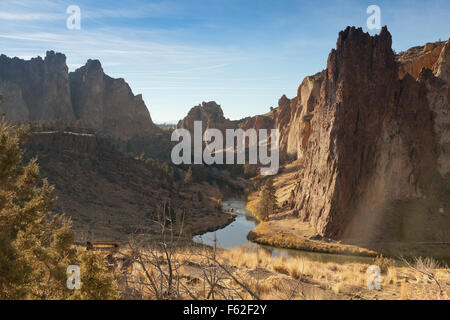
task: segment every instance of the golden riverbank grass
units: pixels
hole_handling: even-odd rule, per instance
[[[340,254],[359,256],[377,257],[377,252],[367,249],[354,246],[335,243],[328,243],[323,241],[309,240],[303,238],[297,237],[293,234],[279,229],[275,230],[267,226],[269,225],[265,223],[261,223],[249,233],[248,238],[251,241],[261,244],[279,247],[289,249],[295,249],[308,251],[325,253]]]

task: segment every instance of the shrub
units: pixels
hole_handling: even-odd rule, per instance
[[[378,256],[377,256],[374,262],[374,265],[377,265],[380,269],[382,273],[386,273],[387,272],[389,268],[394,266],[394,262],[392,259],[382,256],[384,255],[380,255]]]
[[[71,221],[63,216],[52,214],[56,201],[52,194],[54,188],[48,184],[47,180],[42,180],[39,175],[39,169],[36,158],[26,164],[22,164],[23,151],[19,148],[19,142],[27,135],[28,131],[26,127],[17,127],[9,125],[3,117],[0,121],[0,268],[0,299],[84,299],[115,298],[119,297],[112,276],[100,266],[105,264],[104,258],[92,252],[93,258],[89,261],[73,247],[74,236],[71,227]],[[81,290],[72,291],[67,288],[66,283],[67,277],[66,272],[68,265],[80,265],[81,270],[89,270],[89,278],[83,278]],[[94,267],[90,262],[94,262],[99,267]],[[100,294],[90,294],[96,292]]]
[[[272,214],[277,210],[278,206],[278,202],[275,193],[275,189],[273,183],[273,179],[269,178],[266,182],[261,192],[261,196],[259,201],[255,208],[257,218],[263,221],[267,220],[270,214]]]

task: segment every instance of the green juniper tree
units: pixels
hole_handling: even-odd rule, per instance
[[[260,200],[257,206],[256,210],[256,214],[259,219],[265,221],[268,219],[269,215],[274,213],[278,207],[278,203],[277,198],[275,194],[275,188],[273,184],[273,179],[269,178],[266,182],[264,186],[261,191]]]
[[[101,299],[118,298],[116,285],[111,276],[105,269],[101,267],[104,263],[103,257],[95,253],[80,253],[73,245],[74,235],[71,229],[71,221],[62,215],[54,215],[52,211],[57,199],[52,195],[53,189],[46,180],[40,178],[37,160],[33,159],[26,164],[22,164],[23,152],[18,143],[29,134],[26,126],[17,127],[9,125],[3,116],[0,122],[0,299]],[[81,276],[81,289],[72,291],[66,287],[67,276],[66,272],[69,265],[79,265],[82,271]],[[91,259],[85,259],[90,255],[96,255]]]

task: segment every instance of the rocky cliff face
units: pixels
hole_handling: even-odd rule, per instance
[[[415,55],[413,60],[395,56],[391,48],[391,35],[384,27],[380,34],[372,37],[359,29],[349,27],[338,35],[337,48],[330,53],[326,70],[304,80],[293,103],[280,114],[291,114],[290,121],[282,133],[281,148],[289,155],[298,159],[302,168],[290,202],[298,216],[311,224],[319,234],[336,238],[367,238],[371,240],[386,239],[387,230],[391,227],[389,237],[404,237],[398,229],[399,224],[425,219],[425,215],[407,209],[412,207],[434,212],[434,218],[444,214],[441,220],[448,228],[450,220],[447,212],[450,161],[449,157],[448,113],[448,42],[429,45],[427,49],[421,48],[422,55]],[[425,238],[432,236],[424,229],[417,231]]]
[[[62,54],[48,51],[44,60],[39,57],[27,61],[17,58],[10,58],[4,55],[0,55],[0,93],[6,98],[0,108],[0,112],[4,112],[9,120],[62,120],[68,122],[80,120],[84,126],[97,132],[101,135],[120,141],[124,141],[160,132],[159,128],[153,123],[141,95],[135,96],[126,82],[122,79],[114,79],[104,74],[100,62],[96,60],[89,60],[86,65],[69,74],[66,62],[66,57]]]
[[[424,46],[420,46],[412,48],[406,51],[399,54],[396,59],[399,63],[399,77],[402,78],[408,73],[415,78],[417,78],[424,67],[425,68],[432,69],[436,63],[439,57],[446,42],[438,42],[434,43],[428,43]]]
[[[203,132],[210,128],[219,129],[225,138],[226,136],[226,129],[234,129],[232,130],[241,129],[245,130],[252,129],[258,130],[261,129],[270,129],[274,128],[275,122],[274,117],[276,110],[272,108],[271,112],[263,115],[257,115],[252,117],[248,117],[238,120],[230,120],[224,117],[223,110],[215,101],[206,103],[206,102],[192,108],[186,117],[179,121],[177,127],[186,129],[193,133],[194,131],[194,121],[201,121]],[[245,144],[247,148],[250,141],[246,140]],[[245,158],[248,160],[248,153]],[[285,97],[288,102],[290,100]]]
[[[202,102],[202,104],[196,106],[191,109],[186,117],[179,121],[177,127],[186,129],[193,133],[194,131],[194,121],[202,121],[203,130],[211,128],[215,128],[221,130],[224,134],[226,129],[233,129],[237,128],[237,121],[232,121],[224,117],[223,111],[220,105],[213,101],[208,102]]]
[[[283,162],[296,161],[300,168],[290,200],[290,207],[300,219],[310,224],[317,233],[324,236],[352,241],[448,241],[450,237],[450,143],[449,85],[450,81],[450,41],[430,43],[422,47],[416,47],[397,55],[393,52],[391,35],[386,28],[373,37],[359,29],[349,27],[339,34],[336,47],[329,55],[326,69],[312,76],[306,77],[298,88],[297,96],[292,99],[282,96],[277,107],[266,114],[231,122],[225,121],[222,110],[215,112],[205,112],[202,106],[195,107],[178,126],[190,129],[194,120],[205,120],[209,127],[223,128],[266,129],[277,128],[280,132],[280,157]]]
[[[224,117],[223,111],[220,105],[213,101],[207,103],[205,102],[192,108],[186,117],[179,121],[177,127],[186,129],[193,133],[194,129],[194,121],[202,121],[203,127],[203,131],[210,128],[218,129],[223,132],[225,137],[225,129],[236,129],[240,128],[244,130],[253,129],[257,130],[262,129],[273,129],[277,123],[277,127],[281,127],[280,123],[285,124],[289,119],[285,117],[283,118],[277,116],[277,109],[271,109],[271,111],[265,114],[248,117],[238,120],[231,120]],[[290,100],[284,95],[280,100],[280,106],[287,101],[290,105]]]
[[[6,110],[1,107],[1,112],[10,111],[14,103],[18,102],[17,110],[7,113],[8,118],[18,118],[21,120],[42,120],[40,119],[52,120],[59,119],[69,121],[75,120],[70,98],[70,88],[68,78],[68,69],[66,63],[66,57],[61,54],[50,51],[46,55],[45,59],[38,57],[27,61],[17,58],[11,59],[4,55],[0,55],[0,88],[1,92],[5,97],[5,105],[10,106]],[[12,91],[6,90],[11,88],[11,86],[15,86]],[[25,103],[27,111],[23,108],[23,103]],[[18,98],[21,95],[22,99]]]
[[[73,107],[76,118],[79,119],[89,127],[99,131],[102,135],[119,140],[129,140],[134,137],[139,136],[145,136],[150,133],[159,132],[158,127],[153,123],[148,110],[143,100],[141,95],[134,96],[128,84],[122,79],[114,79],[104,74],[102,67],[98,60],[89,60],[86,65],[69,74]]]
[[[397,55],[393,52],[391,35],[385,27],[379,35],[371,36],[360,29],[349,27],[339,34],[336,47],[329,55],[326,69],[303,80],[295,98],[280,97],[278,107],[265,114],[231,122],[224,118],[222,110],[214,103],[204,104],[194,108],[178,126],[193,130],[193,120],[203,120],[207,128],[280,129],[280,155],[282,161],[297,161],[299,169],[288,206],[300,219],[310,224],[317,233],[323,236],[359,242],[406,241],[428,241],[433,243],[450,240],[450,124],[449,104],[450,62],[450,42],[430,43],[422,47],[416,47]]]
[[[26,102],[24,101],[21,89],[17,84],[7,81],[0,81],[0,92],[4,98],[4,102],[1,104],[0,111],[6,114],[8,120],[21,120],[30,118],[28,108]]]

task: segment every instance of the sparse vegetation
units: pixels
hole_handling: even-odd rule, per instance
[[[437,288],[421,277],[419,273],[407,267],[390,267],[389,272],[381,277],[382,291],[374,291],[367,288],[367,264],[355,263],[342,264],[317,262],[302,258],[273,257],[269,252],[244,246],[233,250],[222,250],[197,246],[180,246],[179,242],[170,240],[164,247],[150,246],[131,246],[124,254],[133,261],[131,271],[127,273],[128,287],[121,290],[133,295],[123,297],[150,299],[166,299],[170,297],[180,299],[351,299],[373,299],[375,294],[380,299],[449,299],[448,284],[441,293]],[[437,277],[443,284],[450,279],[450,275],[446,269],[436,269]]]
[[[375,257],[377,253],[373,251],[355,246],[335,244],[336,243],[329,243],[304,239],[297,237],[290,233],[281,230],[269,228],[265,223],[261,223],[253,230],[248,234],[248,239],[254,242],[267,245],[290,249],[295,249],[316,252],[350,255]]]
[[[382,273],[387,273],[390,267],[391,267],[394,265],[394,261],[392,259],[385,257],[382,255],[378,255],[373,263],[379,267]]]
[[[52,195],[53,189],[45,179],[41,179],[39,175],[39,169],[36,158],[22,165],[23,152],[18,143],[28,135],[28,128],[23,126],[18,127],[9,125],[3,116],[0,122],[0,269],[0,299],[113,299],[118,297],[115,282],[104,266],[104,257],[93,253],[80,252],[73,247],[74,235],[71,229],[71,221],[60,214],[55,216],[52,212],[56,198]],[[70,291],[66,286],[66,270],[69,265],[80,265],[86,274],[82,281],[81,290]]]
[[[277,198],[275,194],[275,189],[273,183],[273,179],[269,178],[265,183],[265,184],[261,191],[259,200],[255,208],[254,212],[257,218],[262,221],[266,221],[270,215],[275,213],[278,207],[278,203]]]

